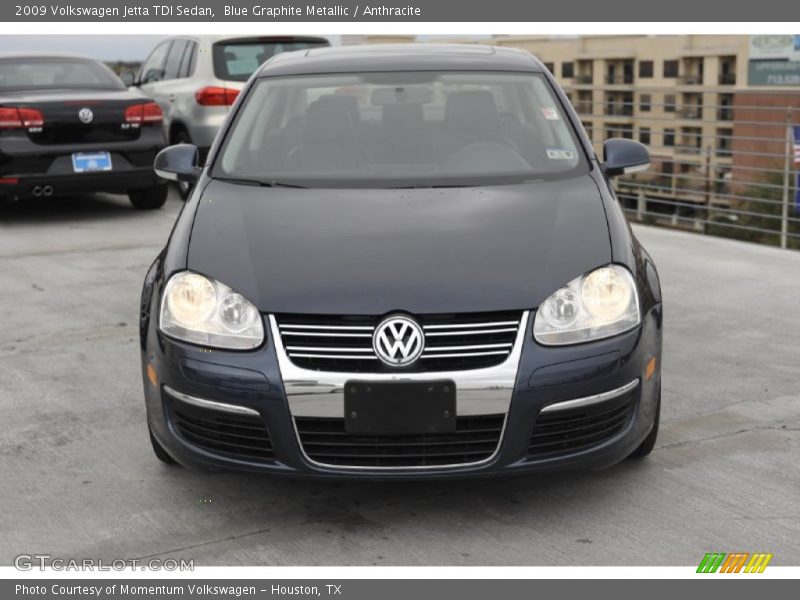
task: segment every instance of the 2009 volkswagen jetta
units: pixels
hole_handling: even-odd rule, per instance
[[[596,469],[651,452],[658,429],[662,327],[661,293],[655,265],[630,230],[608,180],[614,176],[648,167],[649,153],[632,140],[608,140],[599,161],[564,93],[538,60],[520,51],[476,46],[373,46],[291,52],[272,58],[249,80],[202,168],[192,145],[173,146],[161,152],[154,165],[160,176],[197,183],[166,245],[146,275],[141,304],[141,356],[149,430],[157,458],[191,467],[324,476],[385,478],[465,476],[574,468]]]

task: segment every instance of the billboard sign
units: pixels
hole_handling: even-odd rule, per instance
[[[754,35],[749,38],[748,84],[752,86],[795,86],[800,85],[800,35]]]

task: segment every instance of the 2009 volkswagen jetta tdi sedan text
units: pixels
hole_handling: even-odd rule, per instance
[[[375,46],[290,52],[271,59],[249,80],[202,168],[192,145],[171,146],[156,157],[156,171],[164,177],[198,182],[165,247],[146,275],[141,306],[141,356],[148,420],[154,451],[161,460],[193,467],[341,477],[446,477],[609,466],[627,457],[648,455],[655,441],[660,404],[661,294],[654,263],[632,234],[608,181],[612,176],[648,167],[648,150],[632,140],[607,140],[600,162],[565,95],[538,59],[520,51],[474,46]]]

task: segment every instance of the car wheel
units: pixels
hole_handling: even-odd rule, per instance
[[[189,182],[177,181],[177,188],[180,196],[185,202],[189,197],[194,187],[192,183]],[[175,135],[173,139],[173,144],[192,144],[191,139],[187,131],[183,130],[179,130]]]
[[[166,464],[173,465],[177,465],[177,463],[166,451],[161,444],[157,441],[152,432],[151,428],[148,426],[149,437],[153,451],[158,460]]]
[[[128,194],[130,201],[135,208],[141,210],[147,210],[161,208],[167,200],[168,194],[168,185],[160,184],[151,187],[139,190],[130,190]]]
[[[657,437],[659,427],[660,415],[660,405],[661,393],[660,384],[659,384],[657,405],[653,425],[649,434],[636,450],[630,454],[628,458],[635,459],[641,459],[649,455],[653,450]]]

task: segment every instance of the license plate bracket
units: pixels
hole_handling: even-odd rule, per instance
[[[72,153],[72,159],[73,171],[76,173],[82,173],[110,171],[113,169],[110,152],[92,152],[90,153]]]
[[[450,380],[386,382],[353,381],[346,382],[344,392],[345,432],[357,434],[418,434],[447,433],[456,430],[456,390],[454,382]]]

